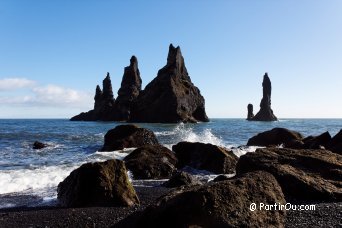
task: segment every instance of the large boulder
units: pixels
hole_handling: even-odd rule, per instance
[[[133,187],[129,180],[125,166],[123,161],[117,160],[109,160],[104,162],[88,163],[83,165],[70,173],[70,174],[63,182],[59,183],[57,191],[59,203],[64,207],[78,207],[101,206],[131,206],[139,203],[139,200]]]
[[[302,141],[303,137],[299,132],[293,131],[283,128],[274,128],[271,130],[260,133],[255,136],[254,136],[248,140],[247,146],[277,146],[283,144],[284,147],[298,148],[299,147],[301,148],[303,145]]]
[[[160,179],[167,178],[171,177],[174,172],[176,171],[176,167],[177,159],[175,155],[172,151],[165,147],[160,145],[148,145],[139,148],[130,153],[124,160],[127,168],[131,171],[135,179]]]
[[[335,200],[340,201],[342,200],[342,156],[326,150],[303,150],[273,148],[258,149],[254,152],[248,153],[240,157],[236,169],[237,175],[241,174],[261,170],[269,172],[273,174],[281,186],[285,195],[291,198],[314,200],[318,200],[331,201]]]
[[[259,207],[261,203],[269,205],[282,204],[286,204],[281,188],[273,176],[266,172],[254,172],[227,181],[213,182],[200,186],[191,186],[179,189],[169,193],[159,199],[155,205],[149,207],[134,219],[131,218],[121,221],[118,227],[125,227],[130,222],[129,227],[229,227],[284,227],[286,211],[274,209],[268,210]],[[252,203],[256,203],[256,210],[251,212],[250,207]]]
[[[132,106],[130,120],[132,122],[153,122],[166,123],[189,122],[199,122],[197,121],[207,122],[208,118],[205,111],[205,101],[198,88],[192,83],[187,71],[181,51],[180,47],[175,48],[172,44],[169,47],[169,51],[166,66],[159,70],[157,77],[152,80],[139,95]]]
[[[186,142],[180,142],[172,147],[172,150],[175,152],[178,159],[178,167],[182,168],[186,166],[201,170],[206,170],[217,174],[228,173],[234,173],[236,164],[238,159],[236,155],[231,151],[221,147],[210,144],[206,144],[197,142],[196,143]]]
[[[75,116],[70,119],[72,121],[95,121],[99,120],[104,121],[109,121],[113,120],[114,112],[114,107],[115,101],[112,89],[111,78],[110,80],[110,75],[107,71],[107,75],[103,81],[103,92],[98,84],[96,87],[96,90],[94,99],[95,101],[94,105],[94,109],[87,112],[83,112],[78,115]]]
[[[169,180],[162,184],[162,186],[170,188],[173,188],[188,185],[194,185],[201,184],[201,182],[195,178],[195,177],[188,173],[183,171],[179,171],[181,172],[176,172]]]
[[[332,138],[329,132],[325,132],[320,135],[316,136],[310,136],[303,139],[305,149],[321,149],[323,146],[325,149],[330,142]]]
[[[271,82],[269,78],[267,73],[265,73],[263,80],[262,86],[263,88],[263,95],[262,99],[260,103],[260,108],[259,112],[252,118],[248,120],[257,121],[275,121],[278,119],[277,118],[274,114],[272,109],[271,108]]]
[[[125,148],[140,147],[146,145],[157,145],[158,141],[154,133],[150,130],[133,125],[120,125],[110,130],[105,134],[104,141],[104,145],[101,151],[108,151],[121,150]]]
[[[341,154],[342,156],[342,130],[341,130],[331,139],[332,140],[328,143],[327,148],[330,150],[335,153]]]

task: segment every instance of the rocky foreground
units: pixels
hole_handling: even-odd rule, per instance
[[[231,150],[213,145],[201,143],[180,142],[172,147],[172,151],[160,145],[153,132],[131,125],[123,125],[111,130],[106,135],[104,148],[111,146],[122,148],[140,145],[122,161],[114,160],[85,164],[72,172],[58,187],[58,198],[61,206],[66,208],[17,208],[0,210],[0,227],[341,227],[342,215],[342,157],[340,148],[342,131],[330,138],[327,133],[317,136],[303,137],[300,133],[281,128],[276,128],[256,135],[248,141],[248,145],[261,145],[265,147],[237,158]],[[190,174],[181,170],[185,167],[204,170],[219,174],[236,174],[233,178],[222,175],[207,183],[203,183]],[[133,187],[127,175],[127,167],[136,179],[155,179],[166,178],[171,179],[159,187]],[[287,205],[287,209],[261,208],[260,204],[269,205]],[[315,208],[301,210],[298,205],[314,205]],[[253,203],[257,204],[255,210],[250,210]]]

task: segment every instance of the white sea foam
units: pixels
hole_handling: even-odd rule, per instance
[[[93,154],[89,155],[90,162],[98,162],[105,161],[111,159],[115,159],[122,160],[129,154],[137,148],[124,148],[123,150],[111,151],[107,152],[103,152],[97,151]]]
[[[262,148],[264,147],[256,146],[240,146],[242,147],[233,148],[231,149],[235,155],[239,157],[249,152],[254,152],[257,150],[255,149]]]
[[[211,129],[205,129],[200,132],[195,132],[193,128],[186,125],[182,123],[181,123],[175,127],[172,131],[159,132],[158,134],[161,135],[167,135],[169,136],[174,135],[175,144],[181,141],[196,142],[209,143],[220,146],[225,146],[225,144],[221,138],[216,136],[212,133]]]
[[[30,190],[34,191],[40,189],[50,187],[56,187],[59,182],[63,181],[63,179],[69,175],[72,170],[79,166],[78,165],[72,166],[61,165],[57,166],[53,166],[43,167],[32,169],[5,170],[0,171],[0,194],[4,194],[8,193],[25,191]]]

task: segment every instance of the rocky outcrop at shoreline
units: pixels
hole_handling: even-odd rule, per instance
[[[222,147],[210,144],[206,144],[197,142],[196,143],[188,142],[180,142],[172,147],[172,150],[175,152],[178,159],[178,167],[182,168],[186,166],[201,170],[206,170],[217,174],[228,173],[234,173],[238,157],[231,151]]]
[[[271,108],[271,82],[269,78],[267,73],[265,73],[263,80],[262,86],[263,88],[263,95],[262,99],[260,103],[260,109],[258,113],[253,117],[247,120],[256,121],[276,121],[277,119],[277,117],[273,114],[273,110]]]
[[[62,182],[58,186],[58,199],[62,207],[78,207],[101,206],[132,206],[139,203],[139,200],[133,187],[129,180],[125,166],[123,161],[117,160],[109,160],[104,162],[88,163],[71,172],[69,176]]]
[[[258,149],[253,153],[248,153],[245,155],[241,156],[237,164],[237,175],[249,172],[254,172],[260,170],[272,173],[280,184],[285,195],[290,198],[312,200],[335,201],[342,201],[342,156],[326,150],[303,150],[275,148],[266,148],[264,149]]]
[[[140,147],[132,152],[128,155],[124,159],[126,167],[131,171],[135,179],[161,179],[170,178],[176,170],[177,159],[175,155],[172,151],[165,147],[160,145],[148,145]]]
[[[135,125],[119,125],[114,128],[110,130],[105,134],[104,139],[104,144],[101,151],[108,151],[121,150],[125,148],[135,148],[147,145],[158,145],[158,141],[154,133],[147,129],[139,127]]]
[[[254,227],[284,227],[286,211],[280,210],[259,210],[251,211],[250,206],[252,203],[261,202],[274,205],[275,202],[282,204],[286,204],[282,190],[273,176],[266,172],[255,172],[240,176],[234,178],[226,181],[214,182],[200,186],[194,186],[179,188],[163,196],[153,205],[144,210],[143,212],[120,222],[116,227],[250,227],[252,223]]]
[[[143,91],[141,88],[142,81],[140,75],[137,58],[134,55],[130,60],[130,65],[125,67],[120,89],[118,91],[118,96],[116,100],[114,98],[109,72],[103,83],[103,92],[98,85],[96,88],[94,109],[71,118],[72,121],[122,121],[137,122],[160,123],[197,122],[205,122],[209,121],[205,109],[205,101],[198,88],[192,82],[185,66],[184,59],[181,52],[180,47],[175,47],[170,43],[166,66],[159,70],[157,77],[150,82]]]

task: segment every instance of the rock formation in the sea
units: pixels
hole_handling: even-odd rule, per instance
[[[252,104],[248,104],[247,109],[248,113],[247,116],[247,120],[252,120],[254,116],[253,111],[253,105]]]
[[[252,118],[249,120],[256,121],[276,121],[277,119],[277,117],[273,114],[273,110],[271,108],[271,82],[269,78],[267,73],[265,73],[263,80],[262,87],[263,85],[263,97],[260,104],[260,109],[258,113]]]
[[[125,148],[140,147],[147,145],[159,145],[158,141],[153,131],[133,125],[120,125],[112,129],[107,132],[104,137],[104,145],[101,151],[108,151],[121,150]]]
[[[33,149],[42,149],[48,146],[47,144],[37,141],[35,141],[33,145]]]
[[[132,107],[130,122],[156,122],[165,123],[188,122],[199,122],[197,121],[207,122],[208,118],[205,111],[205,101],[198,88],[192,83],[187,71],[181,51],[180,47],[175,47],[171,44],[169,47],[169,51],[166,66],[159,70],[157,77],[152,80],[139,95]]]
[[[161,145],[145,145],[147,146],[140,147],[132,152],[128,155],[124,159],[126,167],[131,171],[135,179],[161,179],[170,178],[176,170],[177,159],[175,155],[172,151],[165,147]]]
[[[103,89],[102,91],[99,85],[97,85],[94,100],[95,100],[94,109],[89,111],[85,113],[84,112],[78,115],[71,118],[72,121],[95,121],[99,120],[104,121],[109,121],[114,120],[115,113],[114,112],[114,107],[115,101],[112,89],[112,86],[110,76],[108,72],[106,77],[103,81]]]
[[[129,119],[130,115],[131,105],[133,101],[137,98],[141,90],[141,87],[142,81],[140,77],[140,73],[138,67],[138,61],[136,57],[132,56],[130,60],[130,65],[126,67],[125,66],[124,72],[123,79],[122,77],[121,87],[118,91],[118,96],[115,102],[116,115],[116,119],[118,120],[125,121]]]
[[[69,176],[62,182],[58,186],[57,190],[59,203],[64,207],[78,207],[101,206],[132,206],[139,203],[139,200],[133,187],[129,180],[125,166],[123,161],[113,159],[104,162],[88,163],[84,164],[75,170],[71,172]]]
[[[214,145],[210,144],[206,144],[198,142],[194,143],[190,142],[180,142],[171,148],[175,152],[178,159],[178,167],[182,168],[186,166],[201,170],[206,170],[218,174],[226,173],[227,174],[235,172],[235,168],[238,158],[233,152],[224,148]]]
[[[331,152],[327,150],[299,149],[301,150],[276,148],[264,148],[262,149],[257,149],[256,152],[248,153],[240,157],[236,169],[237,175],[250,172],[254,172],[260,170],[268,172],[274,175],[282,188],[282,190],[286,197],[298,199],[333,201],[342,201],[342,181],[341,177],[342,163],[342,156]]]
[[[266,205],[282,204],[286,204],[281,188],[274,177],[269,173],[259,171],[236,177],[230,180],[209,183],[204,185],[181,187],[159,198],[157,202],[145,209],[142,213],[138,213],[119,222],[118,227],[285,227],[286,210],[273,210],[259,209],[259,203],[261,202]],[[257,203],[256,210],[250,210],[250,205]]]

